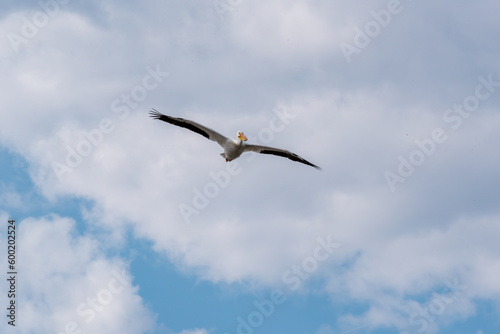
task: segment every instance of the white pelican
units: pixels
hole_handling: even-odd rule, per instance
[[[226,162],[231,161],[239,157],[242,153],[250,151],[265,154],[270,154],[288,158],[288,159],[308,165],[320,170],[321,168],[309,162],[296,154],[289,151],[265,146],[246,144],[247,138],[243,132],[237,132],[237,139],[228,138],[208,128],[193,121],[181,118],[169,116],[163,114],[154,109],[149,112],[151,117],[155,118],[180,127],[186,128],[203,136],[210,140],[217,142],[225,151],[220,155],[227,160]]]

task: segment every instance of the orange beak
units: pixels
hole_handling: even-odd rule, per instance
[[[246,136],[241,132],[238,133],[238,138],[243,141],[247,141],[248,140]]]

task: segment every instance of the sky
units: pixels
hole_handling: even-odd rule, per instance
[[[498,1],[326,0],[105,1],[25,0],[0,4],[0,240],[2,333],[122,333],[215,334],[290,333],[294,334],[437,333],[488,334],[500,331],[500,171],[500,79]],[[252,143],[288,149],[321,167],[322,171],[280,157],[247,153],[228,164],[220,155],[222,148],[195,133],[148,117],[151,108],[172,116],[194,120],[231,137],[242,130]],[[15,299],[7,296],[12,288],[7,261],[9,220],[16,220]],[[15,304],[15,328],[7,316],[13,300]]]

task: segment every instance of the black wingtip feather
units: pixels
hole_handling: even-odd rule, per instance
[[[323,170],[318,166],[313,164],[297,155],[293,153],[288,154],[288,153],[280,151],[270,150],[263,150],[259,152],[262,154],[268,154],[275,155],[287,158],[293,161],[302,163],[315,168],[321,171]]]
[[[152,108],[149,113],[151,117],[152,117],[156,119],[161,119],[161,115],[162,116],[164,115],[162,114],[156,110],[157,109]]]
[[[208,133],[202,129],[192,124],[194,122],[190,122],[182,118],[178,118],[165,115],[157,111],[156,109],[152,108],[150,111],[150,116],[154,118],[154,119],[158,119],[174,125],[188,129],[205,137],[210,140],[210,137]]]

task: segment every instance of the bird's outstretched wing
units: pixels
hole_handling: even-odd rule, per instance
[[[150,114],[151,117],[161,120],[174,125],[188,129],[201,135],[208,139],[216,142],[223,147],[224,147],[228,139],[224,136],[215,131],[197,123],[193,121],[181,118],[169,116],[163,114],[154,109],[151,109]]]
[[[311,163],[298,155],[289,151],[275,148],[271,147],[256,145],[245,145],[244,152],[249,151],[256,152],[262,154],[269,154],[284,157],[289,159],[293,161],[299,162],[313,167],[319,170],[323,170],[316,165]]]

